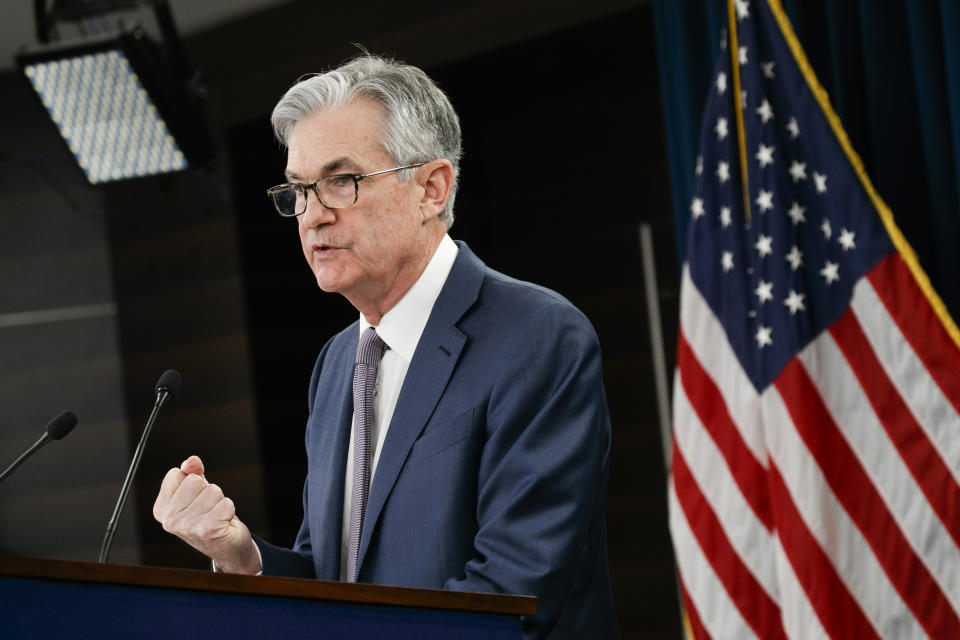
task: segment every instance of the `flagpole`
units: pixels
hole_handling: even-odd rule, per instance
[[[751,217],[748,181],[748,174],[744,122],[741,101],[742,97],[739,68],[739,49],[738,44],[734,0],[727,0],[728,14],[729,48],[731,59],[731,70],[734,88],[734,110],[736,115],[741,176],[743,195],[744,213],[746,221],[749,222]]]
[[[654,379],[665,471],[669,480],[671,464],[672,436],[669,391],[669,381],[666,364],[666,351],[664,343],[658,292],[659,288],[656,273],[653,236],[651,226],[647,221],[638,225],[644,286],[645,291]],[[678,574],[676,578],[677,584],[677,596],[685,640],[694,640],[694,636],[684,604]]]
[[[669,380],[666,364],[666,352],[664,344],[658,293],[659,289],[655,266],[654,245],[651,226],[647,221],[638,225],[639,235],[650,339],[652,360],[661,439],[663,450],[665,469],[669,476],[672,443],[669,391]]]

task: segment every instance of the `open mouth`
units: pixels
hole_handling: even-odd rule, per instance
[[[339,248],[331,245],[322,244],[320,245],[314,245],[313,250],[314,254],[319,256],[323,256],[330,255]]]

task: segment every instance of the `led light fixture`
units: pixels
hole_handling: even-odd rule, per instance
[[[121,48],[26,65],[23,70],[91,184],[122,179],[183,170],[188,162]]]
[[[44,47],[38,51],[17,55],[18,64],[90,183],[96,184],[185,170],[192,164],[200,164],[212,157],[212,147],[198,98],[191,94],[185,64],[151,40],[143,30],[138,28],[98,39],[85,38],[82,42]]]

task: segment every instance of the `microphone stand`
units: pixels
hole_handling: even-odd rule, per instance
[[[121,514],[135,475],[138,469],[147,440],[163,403],[171,396],[167,388],[159,388],[157,393],[155,402],[136,450],[122,487],[121,492],[110,520],[100,549],[99,562],[106,563]]]
[[[23,462],[48,443],[54,440],[59,440],[65,437],[77,425],[77,417],[71,410],[62,411],[49,422],[43,435],[28,449],[24,452],[5,470],[0,475],[0,483],[11,475]]]
[[[27,450],[20,455],[0,476],[0,483],[4,480],[28,458],[43,446],[49,443],[52,439],[50,435],[45,432],[38,441]]]

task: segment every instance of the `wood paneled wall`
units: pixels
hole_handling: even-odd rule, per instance
[[[0,466],[4,467],[41,436],[48,421],[62,409],[71,409],[79,418],[78,426],[65,440],[48,444],[0,486],[0,553],[92,561],[97,559],[100,543],[126,470],[129,440],[123,390],[123,361],[117,336],[116,304],[110,273],[110,255],[102,195],[86,183],[41,106],[20,76],[0,74],[0,229]],[[115,536],[113,558],[119,561],[139,562],[138,521],[128,513]]]

